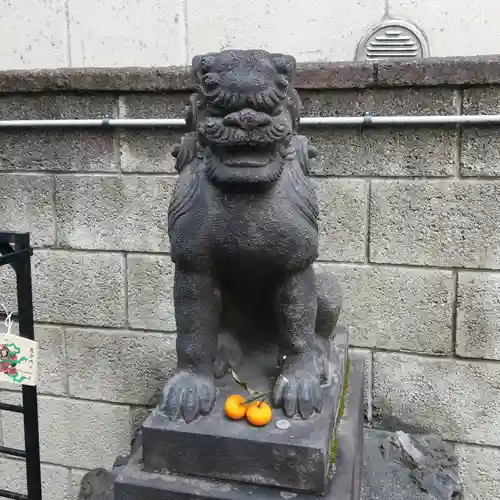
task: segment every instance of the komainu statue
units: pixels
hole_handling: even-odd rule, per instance
[[[184,418],[187,423],[212,410],[217,394],[215,379],[232,370],[237,373],[238,366],[250,351],[276,345],[280,370],[272,393],[273,405],[282,408],[288,417],[296,415],[305,419],[322,410],[322,387],[336,382],[336,354],[333,333],[341,308],[340,288],[335,276],[314,270],[313,265],[318,255],[318,205],[309,175],[314,149],[298,131],[301,102],[292,82],[295,72],[295,58],[256,50],[243,51],[229,50],[193,58],[192,70],[197,92],[191,97],[187,120],[192,131],[185,135],[174,154],[179,178],[169,207],[168,222],[172,258],[175,265],[174,301],[177,326],[178,369],[164,388],[160,411],[172,420]]]

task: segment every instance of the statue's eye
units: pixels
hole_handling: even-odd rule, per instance
[[[207,57],[202,57],[201,61],[200,62],[200,70],[202,74],[205,74],[209,72],[211,68],[212,62],[211,58]]]

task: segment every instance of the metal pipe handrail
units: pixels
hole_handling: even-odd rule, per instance
[[[301,125],[312,126],[357,126],[362,127],[420,125],[460,125],[491,124],[500,123],[500,115],[439,115],[417,116],[406,115],[396,116],[374,116],[367,114],[363,116],[333,117],[303,117],[299,120]],[[152,119],[101,118],[103,119],[52,119],[30,120],[0,120],[0,129],[11,128],[93,128],[160,127],[178,128],[186,126],[186,120],[178,118]]]

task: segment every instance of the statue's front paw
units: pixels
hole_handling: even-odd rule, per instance
[[[303,419],[308,419],[313,413],[322,411],[322,393],[319,376],[315,375],[315,370],[311,370],[307,368],[289,368],[285,367],[282,372],[277,381],[274,390],[273,398],[275,406],[282,407],[288,417],[293,417],[298,411]]]
[[[163,391],[163,397],[160,406],[160,411],[171,420],[176,420],[183,418],[188,423],[194,420],[201,415],[208,414],[212,409],[215,403],[216,395],[216,389],[213,377],[184,371],[180,371],[167,382]]]

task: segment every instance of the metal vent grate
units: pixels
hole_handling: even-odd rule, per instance
[[[374,61],[392,59],[412,59],[426,57],[428,56],[428,47],[424,37],[417,28],[404,21],[391,20],[378,25],[371,30],[365,37],[360,44],[358,48],[356,59],[361,60]]]

